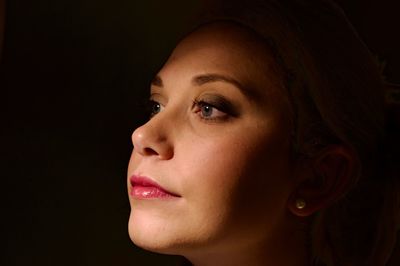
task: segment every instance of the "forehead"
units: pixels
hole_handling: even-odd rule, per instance
[[[257,34],[242,26],[229,22],[215,22],[215,23],[204,25],[190,34],[178,44],[160,73],[163,79],[168,79],[170,76],[176,78],[178,72],[182,78],[207,73],[215,73],[230,76],[238,80],[243,84],[257,90],[257,94],[265,95],[276,90],[282,91],[283,82],[276,63],[266,43]]]

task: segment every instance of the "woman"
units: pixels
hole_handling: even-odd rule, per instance
[[[329,1],[271,1],[242,4],[231,1],[213,9],[200,25],[182,40],[152,82],[150,97],[152,105],[151,119],[144,125],[135,130],[132,136],[134,148],[128,168],[128,190],[132,210],[129,222],[129,233],[134,243],[142,248],[160,253],[181,255],[195,265],[385,265],[394,246],[398,220],[397,180],[385,169],[390,166],[382,159],[385,136],[384,97],[379,71],[370,55],[339,9]]]

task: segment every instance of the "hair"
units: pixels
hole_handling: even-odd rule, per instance
[[[370,52],[355,31],[340,8],[330,0],[292,0],[236,1],[219,1],[209,8],[200,25],[219,20],[235,22],[256,32],[265,42],[274,55],[276,62],[280,67],[292,106],[293,132],[293,149],[297,155],[311,157],[324,148],[332,144],[343,145],[354,151],[358,164],[356,173],[352,176],[351,184],[343,197],[329,207],[320,211],[315,215],[310,233],[312,258],[315,265],[384,265],[389,259],[395,243],[400,218],[399,213],[400,207],[398,171],[396,167],[399,143],[394,137],[400,129],[389,122],[385,100],[385,92],[379,66]]]

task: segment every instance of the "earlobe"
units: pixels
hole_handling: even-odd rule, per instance
[[[310,198],[306,199],[298,196],[294,196],[289,199],[288,204],[288,208],[291,213],[296,216],[301,217],[307,217],[322,209],[323,209],[322,203],[324,202],[320,201],[316,201],[315,199]]]
[[[292,214],[293,214],[299,217],[306,217],[312,215],[315,211],[316,210],[312,209],[312,205],[310,206],[304,198],[296,197],[298,198],[294,197],[289,200],[289,202],[288,207]]]
[[[298,184],[290,197],[288,201],[288,208],[292,214],[301,217],[309,216],[320,210],[325,208],[342,197],[355,182],[358,165],[359,165],[357,156],[351,148],[339,145],[331,145],[323,150],[314,158],[312,158],[307,167],[302,167],[302,173],[298,173]]]

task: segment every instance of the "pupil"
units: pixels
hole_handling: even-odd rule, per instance
[[[208,106],[203,106],[203,115],[206,116],[210,116],[212,113],[212,107]]]
[[[160,104],[156,103],[153,105],[153,113],[158,113],[160,109]]]

